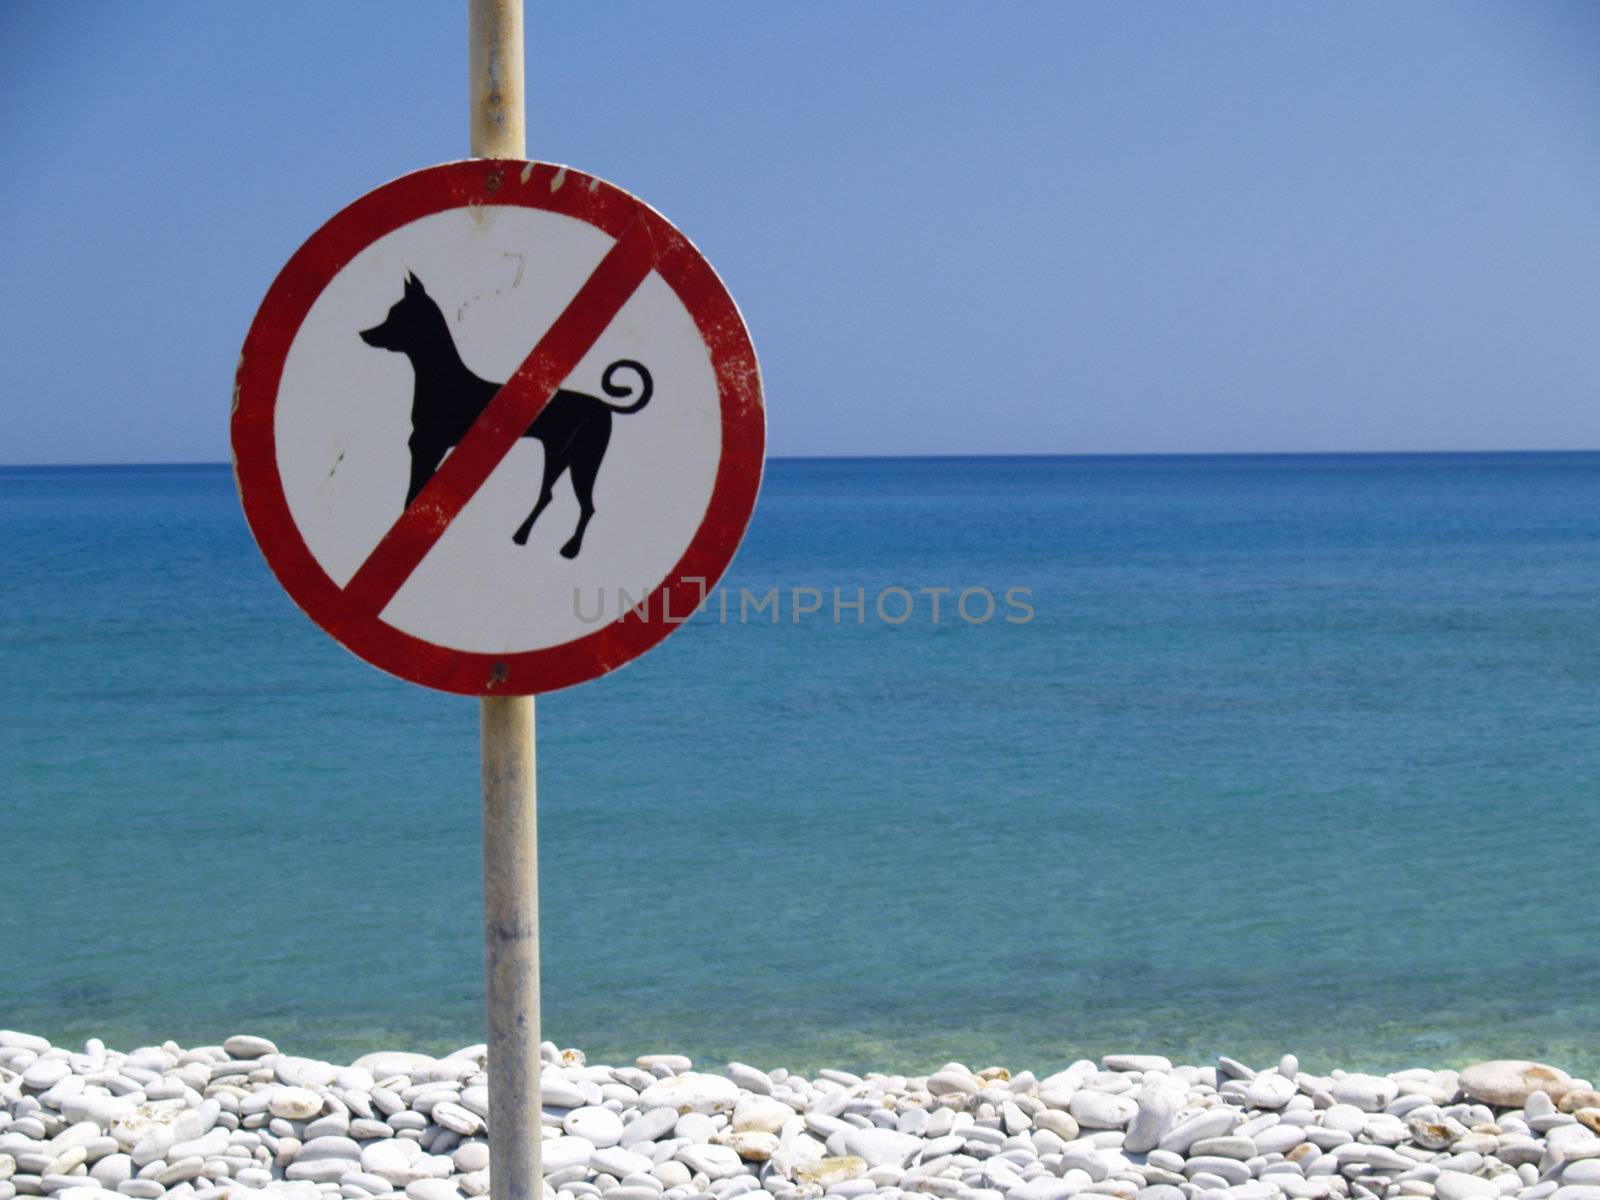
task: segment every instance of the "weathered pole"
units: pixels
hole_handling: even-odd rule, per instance
[[[526,153],[525,130],[523,24],[522,0],[470,0],[469,54],[471,67],[471,152],[474,157],[495,158],[524,158]]]
[[[487,1035],[489,1084],[489,1135],[491,1150],[491,1200],[542,1200],[541,1141],[539,961],[536,814],[535,708],[531,695],[481,698]]]
[[[484,859],[486,996],[491,1162],[491,1200],[542,1200],[540,1062],[540,1020],[535,723],[533,696],[491,696],[480,699]],[[518,159],[526,157],[522,0],[469,0],[471,155]]]

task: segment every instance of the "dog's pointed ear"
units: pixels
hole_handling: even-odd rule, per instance
[[[425,290],[421,282],[412,271],[408,273],[405,283],[405,294],[409,295],[421,293],[425,295]]]

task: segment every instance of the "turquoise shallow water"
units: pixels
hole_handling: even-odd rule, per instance
[[[776,461],[730,581],[735,587],[1030,587],[1034,621],[908,622],[723,624],[704,617],[615,677],[540,700],[541,859],[546,1034],[608,1062],[661,1048],[773,1066],[931,1067],[950,1058],[1042,1068],[1115,1049],[1264,1059],[1294,1049],[1311,1069],[1442,1064],[1505,1054],[1600,1071],[1600,924],[1594,904],[1600,775],[1600,454],[1085,459]],[[249,1029],[302,1053],[345,1057],[381,1046],[443,1049],[482,1037],[476,704],[399,684],[351,658],[299,615],[268,574],[245,529],[226,467],[0,470],[0,872],[0,1024],[63,1038],[208,1041]]]

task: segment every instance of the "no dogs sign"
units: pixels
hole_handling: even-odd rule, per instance
[[[764,456],[764,415],[756,356],[735,304],[707,262],[673,225],[628,193],[568,168],[519,161],[475,160],[428,168],[380,187],[338,213],[297,251],[272,285],[249,331],[238,368],[231,430],[235,469],[246,517],[271,568],[295,601],[332,636],[369,663],[416,683],[464,694],[533,694],[600,676],[651,648],[690,615],[730,562],[754,507]]]

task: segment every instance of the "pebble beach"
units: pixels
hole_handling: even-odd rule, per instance
[[[1291,1056],[1257,1067],[1223,1057],[1208,1065],[1176,1065],[1161,1055],[1112,1054],[1049,1074],[949,1063],[924,1076],[821,1070],[811,1077],[735,1063],[713,1072],[675,1054],[647,1054],[624,1066],[589,1064],[581,1051],[543,1044],[544,1193],[555,1200],[723,1200],[758,1191],[776,1200],[927,1195],[952,1200],[1060,1200],[1081,1194],[1131,1200],[1385,1200],[1600,1199],[1600,1096],[1590,1082],[1543,1063],[1500,1059],[1456,1070],[1310,1074]],[[438,1057],[406,1052],[373,1052],[345,1066],[281,1052],[266,1038],[239,1034],[218,1045],[184,1048],[174,1042],[119,1052],[94,1039],[74,1050],[26,1033],[0,1030],[0,1197],[49,1196],[62,1200],[251,1200],[462,1200],[489,1192],[488,1085],[483,1044]]]

